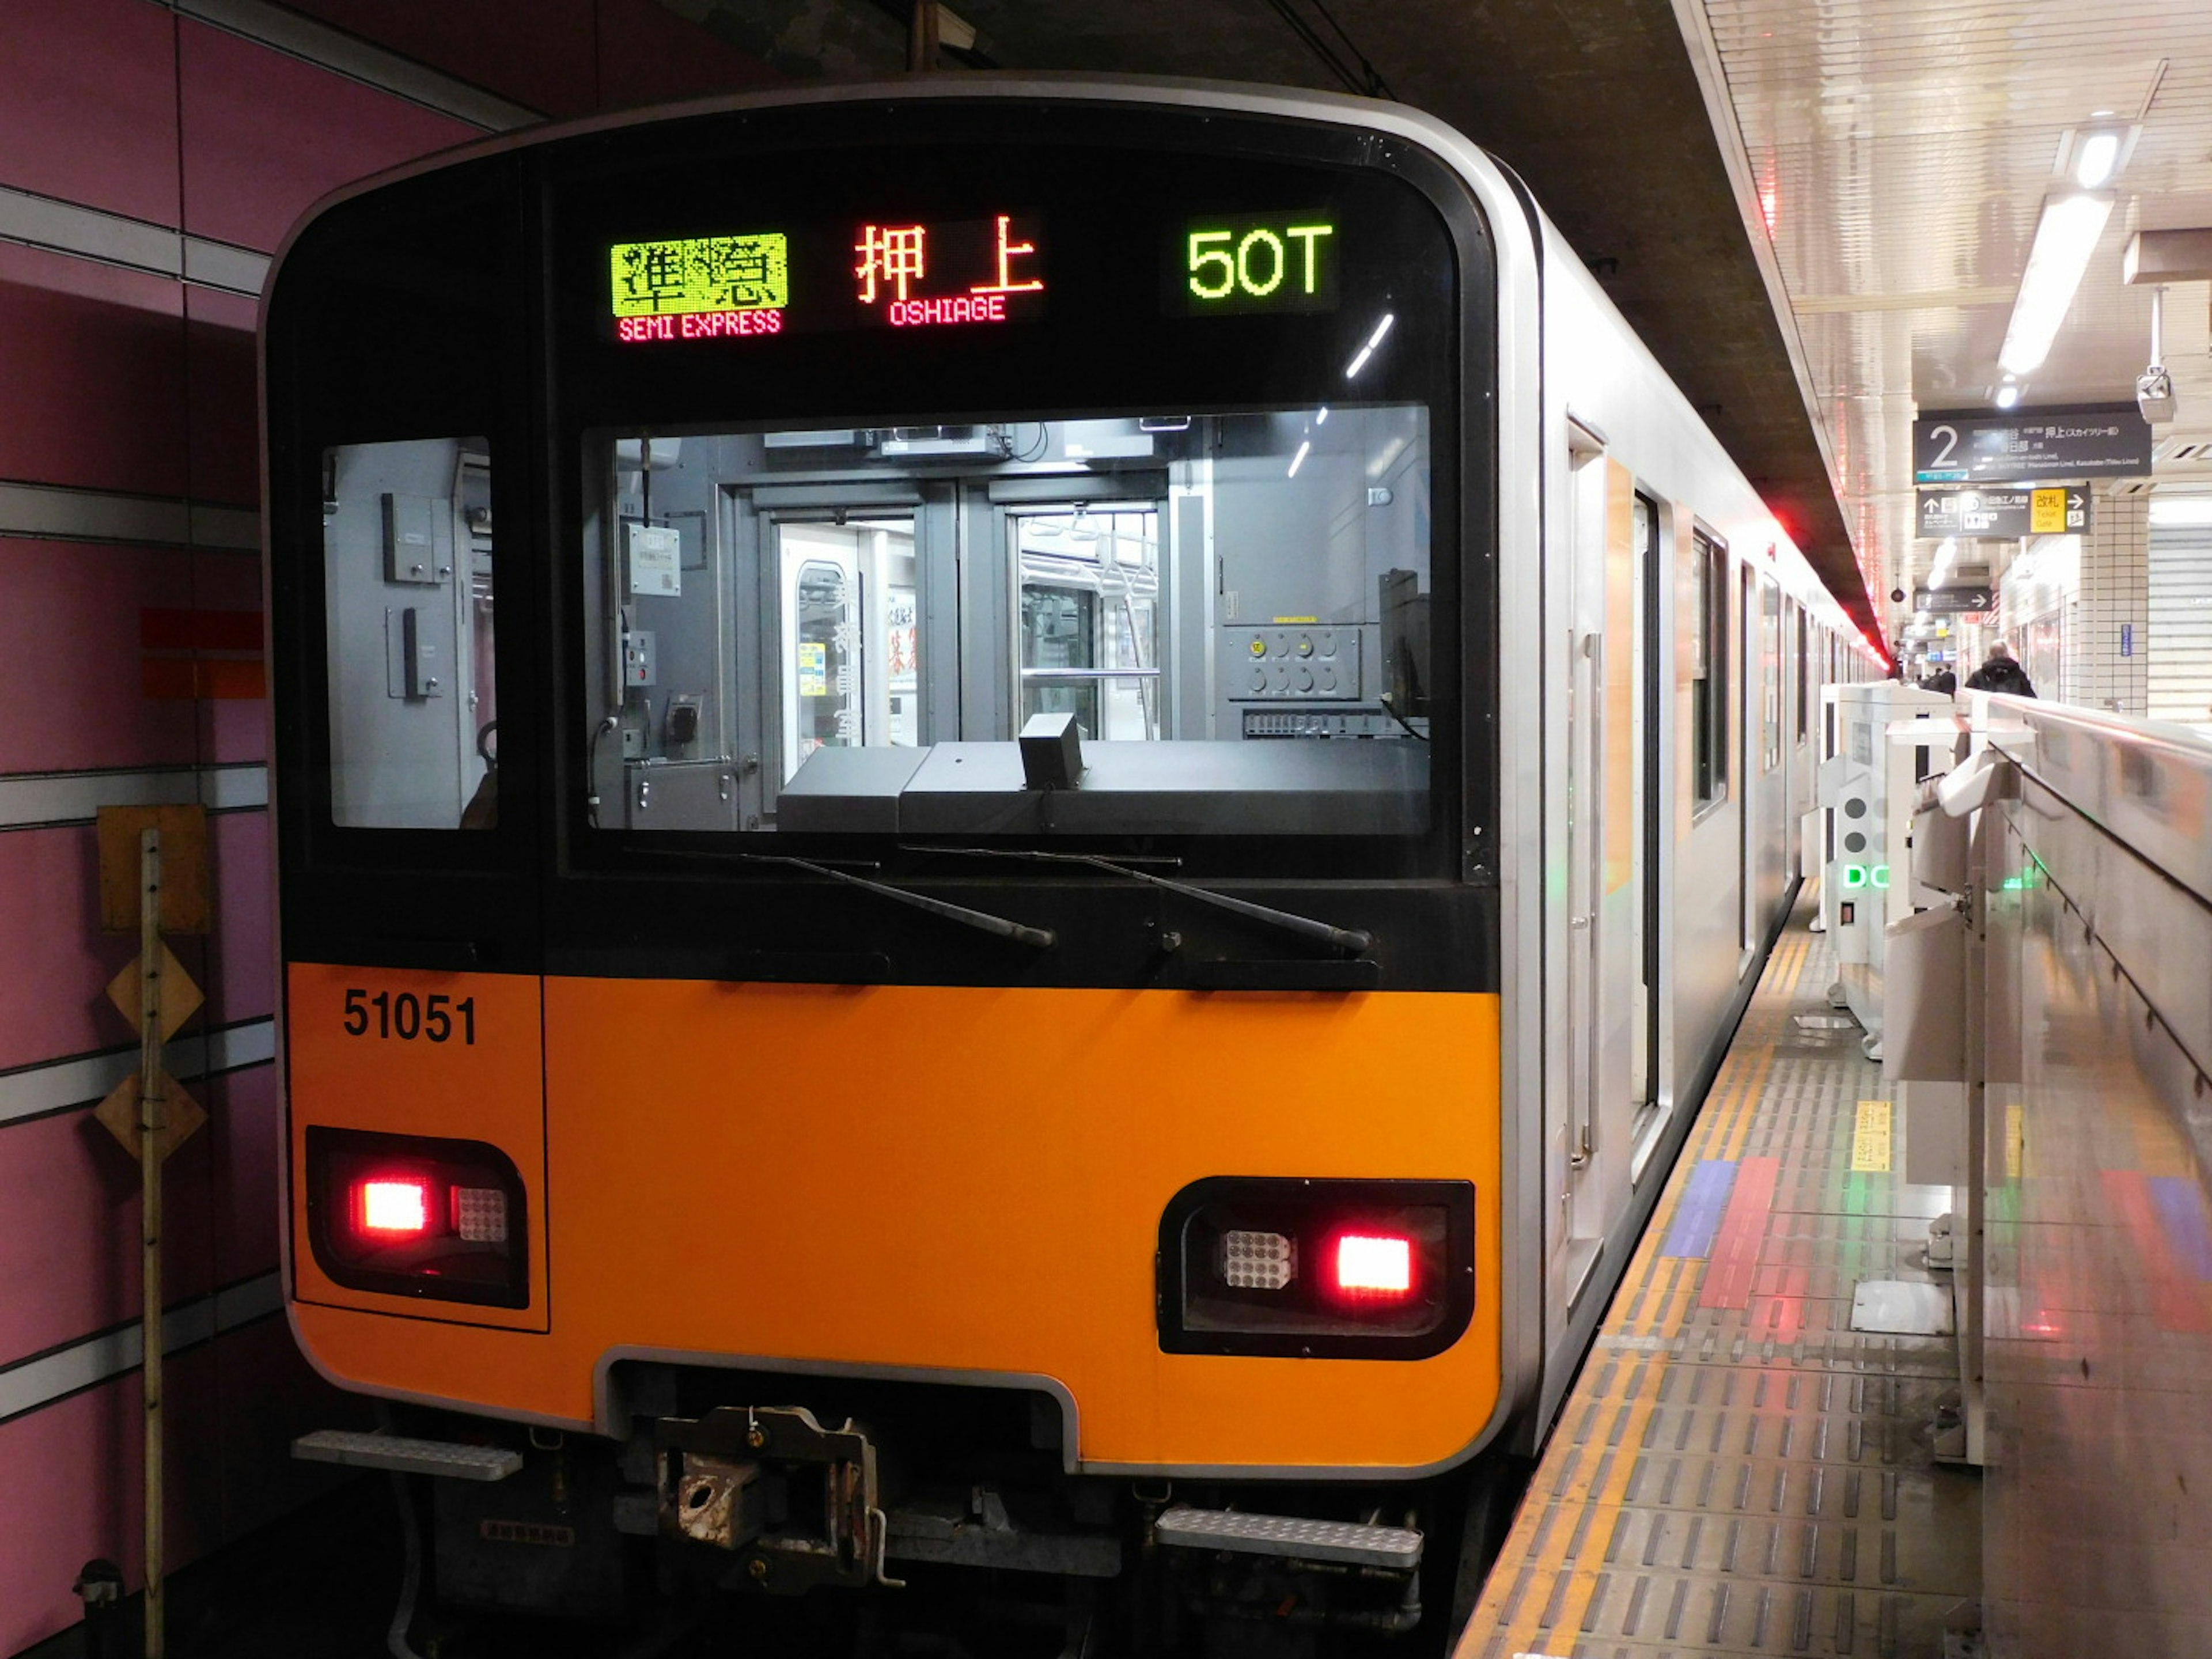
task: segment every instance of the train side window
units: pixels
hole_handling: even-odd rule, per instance
[[[1761,771],[1771,771],[1781,763],[1783,746],[1783,596],[1778,583],[1763,574],[1759,578],[1762,746]]]
[[[1795,640],[1796,741],[1800,746],[1807,741],[1809,732],[1808,694],[1811,638],[1808,614],[1802,606],[1793,603],[1795,617]]]
[[[1692,711],[1695,805],[1699,810],[1727,797],[1729,776],[1728,751],[1728,555],[1724,547],[1701,533],[1696,535],[1694,553],[1696,616],[1692,635]]]
[[[497,696],[493,626],[495,590],[489,444],[480,435],[337,446],[325,452],[323,526],[332,820],[343,827],[487,830],[496,826]]]

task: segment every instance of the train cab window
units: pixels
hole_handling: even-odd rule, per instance
[[[1358,404],[1218,414],[1060,416],[920,429],[862,423],[827,430],[587,434],[586,476],[597,483],[581,559],[589,679],[605,691],[586,750],[599,830],[933,835],[1421,835],[1431,827],[1430,445],[1425,407]],[[1083,769],[1072,783],[1046,790],[1028,775],[1018,737],[1039,715],[1072,719]]]
[[[324,452],[323,532],[332,820],[341,827],[488,830],[496,825],[497,689],[493,639],[494,568],[489,446],[481,436],[342,445]]]

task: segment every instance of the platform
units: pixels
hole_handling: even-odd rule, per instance
[[[1868,1281],[1948,1287],[1922,1258],[1929,1219],[1949,1207],[1950,1189],[1906,1184],[1895,1114],[1860,1103],[1885,1101],[1880,1066],[1861,1057],[1859,1030],[1828,1006],[1833,957],[1802,902],[1771,955],[1753,1000],[1554,1431],[1456,1654],[1460,1659],[1641,1659],[1641,1656],[1779,1654],[1936,1659],[1948,1632],[1973,1627],[1980,1595],[1980,1476],[1936,1462],[1931,1425],[1959,1371],[1951,1336],[1875,1334],[1851,1329],[1855,1289]]]

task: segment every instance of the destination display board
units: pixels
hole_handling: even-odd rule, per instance
[[[983,221],[861,224],[847,229],[771,230],[615,244],[609,249],[610,311],[618,340],[626,343],[769,336],[797,328],[997,325],[1038,314],[1047,293],[1041,221],[1000,213]]]
[[[2081,486],[2056,486],[2039,489],[1923,489],[1917,493],[1916,535],[1920,538],[1971,538],[2004,539],[2045,534],[2078,533],[2089,530],[2094,519],[2091,491]]]
[[[2149,425],[2132,404],[2016,411],[2005,414],[1967,413],[1934,414],[1915,421],[1913,436],[1915,482],[1919,484],[2016,483],[2109,477],[2148,476],[2152,469],[2152,436]]]
[[[609,318],[623,343],[755,337],[808,329],[994,325],[1040,316],[1048,291],[1048,226],[1042,218],[999,213],[983,220],[800,227],[615,243],[608,249]],[[1340,302],[1337,227],[1325,211],[1187,220],[1167,237],[1163,307],[1185,315],[1329,312]]]

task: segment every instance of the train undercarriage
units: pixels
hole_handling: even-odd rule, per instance
[[[414,1407],[394,1408],[377,1435],[319,1433],[299,1443],[301,1455],[412,1473],[405,1494],[418,1519],[422,1596],[415,1622],[534,1615],[605,1625],[616,1650],[624,1632],[724,1631],[792,1652],[1082,1656],[1133,1652],[1279,1655],[1439,1652],[1473,1594],[1511,1499],[1508,1462],[1493,1457],[1426,1480],[1392,1484],[1133,1479],[1067,1473],[1060,1401],[1023,1389],[805,1379],[654,1364],[622,1367],[628,1431],[622,1438],[558,1431]]]

